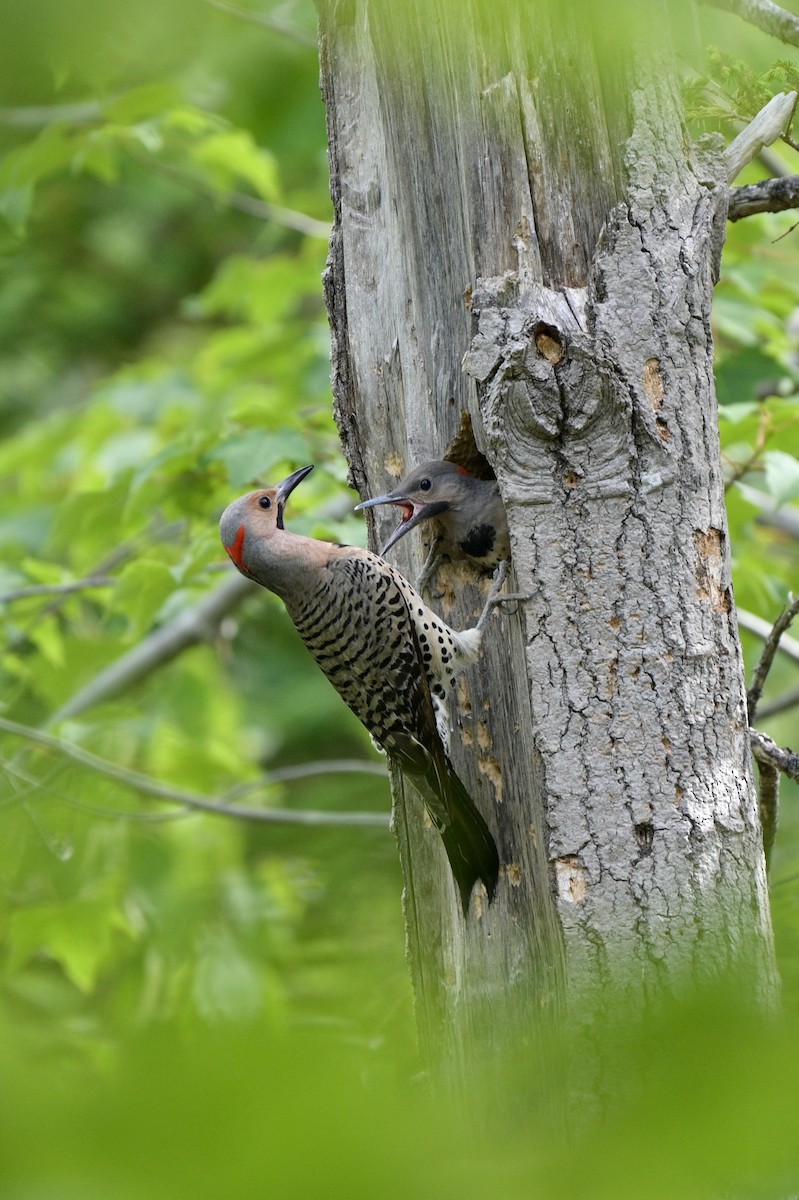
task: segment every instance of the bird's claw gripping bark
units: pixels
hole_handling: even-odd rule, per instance
[[[440,559],[439,549],[440,538],[436,537],[432,543],[416,584],[416,589],[422,596],[428,588],[429,583],[439,563]]]
[[[490,614],[497,605],[512,602],[517,602],[529,599],[528,595],[517,593],[499,594],[506,579],[509,567],[509,561],[505,559],[500,562],[494,575],[492,586],[477,624],[476,628],[482,632]]]

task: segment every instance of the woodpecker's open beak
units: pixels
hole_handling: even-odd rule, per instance
[[[285,503],[291,493],[294,489],[313,469],[313,464],[297,470],[277,485],[276,491],[277,513],[277,527],[283,530],[283,513]]]
[[[421,504],[405,496],[395,493],[390,493],[385,495],[369,499],[355,506],[355,512],[382,504],[390,504],[401,508],[403,512],[402,519],[379,551],[382,557],[400,538],[427,519],[433,517],[446,510],[448,506],[447,501],[440,501]]]

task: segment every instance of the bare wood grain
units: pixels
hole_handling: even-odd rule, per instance
[[[627,989],[633,999],[695,969],[720,970],[745,946],[754,960],[754,990],[772,994],[774,975],[761,836],[748,747],[742,667],[734,615],[713,390],[710,303],[725,226],[727,192],[722,158],[688,147],[667,48],[634,54],[620,46],[612,73],[599,62],[597,31],[578,24],[568,7],[500,5],[501,38],[478,37],[474,7],[464,4],[453,36],[444,0],[386,9],[374,0],[354,0],[322,10],[322,59],[336,218],[328,276],[337,418],[355,482],[362,495],[379,493],[414,465],[463,439],[464,418],[500,483],[510,522],[515,576],[508,586],[529,598],[492,621],[482,661],[463,680],[452,715],[455,764],[497,835],[504,872],[492,906],[476,903],[464,924],[437,839],[424,825],[419,800],[395,781],[396,822],[406,885],[406,921],[422,1038],[430,1057],[455,1069],[476,1046],[505,1047],[510,1029]],[[465,563],[439,571],[437,607],[457,627],[472,624],[488,585]],[[397,565],[414,579],[425,557],[423,539],[408,537],[397,545]],[[385,537],[393,515],[375,514],[374,542]]]

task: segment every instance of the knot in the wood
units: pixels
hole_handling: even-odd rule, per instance
[[[534,332],[535,345],[539,353],[553,365],[560,363],[565,355],[565,348],[559,330],[555,327],[542,322],[536,325]]]

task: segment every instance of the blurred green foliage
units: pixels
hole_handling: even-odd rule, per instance
[[[15,19],[31,34],[0,98],[1,415],[0,512],[3,713],[28,726],[46,725],[63,705],[157,628],[167,628],[229,577],[215,526],[223,505],[259,478],[275,481],[302,462],[317,463],[315,474],[291,502],[295,528],[337,538],[361,539],[330,410],[328,329],[320,288],[331,214],[312,9],[299,5],[286,18],[297,38],[204,5],[170,5],[138,32],[121,9],[72,5],[71,18],[90,25],[92,37],[62,40],[63,8],[44,5],[36,14],[6,11],[0,21],[7,36]],[[195,1031],[227,1023],[252,1026],[256,1037],[319,1021],[342,1038],[380,1044],[391,1029],[410,1042],[409,986],[403,958],[398,865],[388,830],[276,827],[187,813],[23,740],[3,737],[2,1016],[28,1046],[109,1063],[131,1031],[161,1026]],[[176,787],[217,797],[259,782],[265,769],[333,758],[376,759],[366,736],[307,657],[280,605],[261,592],[229,614],[214,645],[200,644],[58,726],[60,735],[112,762]],[[389,812],[388,782],[379,775],[332,774],[257,785],[245,798],[268,806]],[[103,586],[26,596],[29,587],[59,587],[99,576]],[[39,56],[53,59],[43,77]]]
[[[619,1091],[606,1112],[563,1115],[570,1092],[557,1065],[539,1081],[540,1060],[521,1057],[506,1079],[515,1121],[465,1138],[460,1117],[413,1079],[415,1066],[395,848],[386,829],[264,825],[185,811],[16,736],[0,733],[0,1067],[0,1196],[220,1195],[455,1195],[700,1196],[756,1178],[760,1195],[780,1194],[791,1165],[797,1029],[760,1026],[723,992],[688,1004],[643,1030],[622,1019],[606,1036],[619,1044]],[[312,6],[303,0],[268,13],[174,0],[167,6],[11,1],[0,12],[0,585],[2,717],[41,728],[103,671],[201,601],[229,577],[215,530],[220,509],[259,478],[272,482],[307,461],[318,468],[292,499],[292,527],[338,540],[362,540],[331,416],[327,325],[320,293],[330,209]],[[201,643],[53,728],[68,741],[174,788],[270,806],[387,813],[387,781],[364,773],[269,779],[274,768],[336,758],[376,760],[365,735],[304,652],[279,603],[261,591],[230,612],[213,644]],[[772,522],[799,510],[799,239],[788,213],[732,226],[717,297],[718,387],[738,604],[772,620],[796,582],[799,533]],[[787,786],[771,880],[788,1021],[799,1018],[799,797]],[[780,743],[795,742],[795,708],[764,723]],[[777,661],[768,697],[797,686],[796,664]],[[93,578],[99,586],[31,594]],[[750,668],[760,643],[744,634]],[[569,1049],[548,1047],[553,1065]]]

